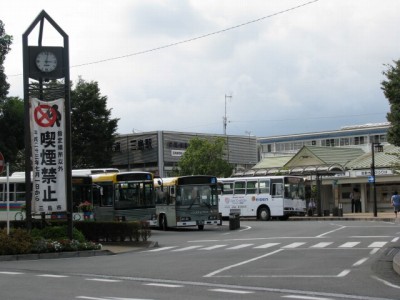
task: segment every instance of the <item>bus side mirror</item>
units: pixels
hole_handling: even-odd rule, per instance
[[[163,191],[163,184],[162,180],[158,180],[157,182],[160,187],[161,191]]]

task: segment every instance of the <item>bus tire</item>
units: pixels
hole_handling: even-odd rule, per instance
[[[271,216],[270,211],[268,207],[261,207],[258,212],[258,219],[263,221],[267,221],[270,220]]]
[[[198,228],[200,231],[204,229],[204,225],[198,225]]]
[[[160,229],[166,231],[167,231],[168,227],[167,223],[167,219],[165,215],[161,215],[160,220]]]

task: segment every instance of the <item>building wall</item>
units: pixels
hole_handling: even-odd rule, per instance
[[[227,146],[225,159],[229,162],[234,165],[236,171],[250,169],[258,162],[257,147],[257,140],[255,136],[240,136],[218,135],[178,132],[157,131],[155,132],[135,133],[123,135],[119,135],[114,146],[113,166],[122,170],[143,170],[150,171],[157,175],[167,177],[176,166],[184,152],[188,147],[191,139],[195,137],[210,139],[218,137],[226,138],[227,142]]]
[[[279,154],[294,154],[304,146],[313,145],[311,146],[334,147],[356,147],[361,148],[365,151],[368,151],[371,142],[387,143],[387,131],[390,125],[389,123],[378,123],[376,124],[368,124],[343,127],[339,130],[321,132],[298,134],[277,136],[271,137],[262,137],[257,139],[260,146],[260,155],[262,158]]]

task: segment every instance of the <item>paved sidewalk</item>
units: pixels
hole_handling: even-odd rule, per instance
[[[374,213],[372,212],[367,212],[365,213],[344,213],[343,216],[332,216],[332,213],[328,216],[321,216],[313,215],[315,216],[294,217],[290,217],[289,220],[297,221],[306,220],[370,220],[374,220],[392,222],[400,222],[400,213],[397,219],[396,218],[394,212],[379,212],[377,213],[377,217],[374,217]]]

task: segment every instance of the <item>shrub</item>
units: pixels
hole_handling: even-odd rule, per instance
[[[58,241],[67,239],[67,227],[65,226],[52,226],[50,227],[46,227],[42,229],[36,229],[36,228],[32,230],[32,236],[38,238],[40,237],[45,239],[56,240]],[[76,240],[80,242],[84,242],[85,240],[84,234],[75,228],[73,228],[72,235],[73,240]]]
[[[7,235],[7,231],[5,229],[0,231],[0,255],[24,254],[30,253],[32,245],[33,240],[29,233],[25,230],[21,229],[13,229],[10,233],[10,235]]]

